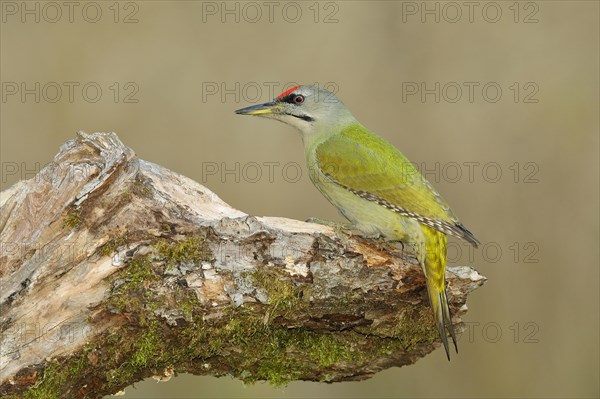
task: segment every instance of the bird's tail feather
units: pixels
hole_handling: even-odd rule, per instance
[[[442,233],[425,226],[423,227],[426,237],[426,243],[425,248],[426,252],[425,261],[425,271],[427,282],[427,287],[431,306],[433,311],[434,319],[445,349],[448,360],[450,360],[450,353],[448,341],[448,333],[451,336],[456,352],[458,352],[456,337],[453,327],[445,287],[446,249],[447,236]]]
[[[442,340],[448,360],[450,360],[450,353],[448,339],[448,335],[449,333],[456,351],[458,354],[457,342],[456,337],[452,323],[445,291],[443,292],[428,289],[430,301],[432,308],[437,329]]]

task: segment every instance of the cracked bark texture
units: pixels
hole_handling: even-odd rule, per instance
[[[161,166],[140,159],[112,133],[79,134],[63,145],[53,161],[31,179],[19,182],[0,194],[0,332],[0,395],[19,397],[103,397],[151,375],[161,380],[182,372],[214,376],[231,375],[246,381],[268,380],[278,385],[292,380],[335,381],[366,379],[382,369],[411,364],[440,346],[428,305],[424,276],[413,255],[390,243],[348,235],[325,226],[277,217],[253,217],[230,207],[205,187]],[[454,321],[459,332],[467,295],[486,280],[474,268],[448,267],[448,294]]]

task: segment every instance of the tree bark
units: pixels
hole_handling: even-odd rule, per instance
[[[326,226],[282,218],[249,216],[230,207],[204,186],[160,166],[140,159],[112,133],[79,134],[63,145],[53,161],[32,179],[20,182],[0,194],[0,320],[1,342],[0,365],[0,396],[100,398],[152,375],[162,380],[181,372],[215,376],[232,375],[245,381],[268,380],[278,385],[292,380],[337,381],[364,379],[385,368],[411,364],[440,345],[428,305],[424,276],[413,255],[394,244],[353,236]],[[460,316],[466,312],[466,296],[486,280],[470,267],[448,267],[447,277],[450,305],[458,331],[462,330]]]

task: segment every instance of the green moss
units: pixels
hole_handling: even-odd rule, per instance
[[[268,313],[271,317],[265,318],[264,305],[256,304],[218,309],[222,316],[208,321],[203,319],[207,311],[194,292],[184,286],[175,285],[168,291],[152,289],[154,284],[163,283],[164,268],[184,262],[198,263],[213,260],[204,236],[194,235],[179,241],[162,239],[153,244],[156,253],[164,262],[152,262],[156,259],[152,254],[134,257],[125,268],[109,277],[112,288],[106,303],[110,312],[124,313],[131,323],[106,332],[95,344],[103,350],[94,353],[98,358],[92,366],[86,356],[93,347],[87,347],[71,358],[47,363],[43,376],[26,394],[26,398],[53,398],[74,396],[73,392],[65,392],[68,386],[76,386],[71,381],[75,378],[83,384],[92,381],[91,392],[110,393],[167,368],[173,368],[179,372],[209,373],[215,375],[230,374],[248,383],[265,380],[278,387],[299,379],[318,379],[331,382],[338,374],[337,370],[359,369],[384,357],[437,339],[428,307],[409,307],[399,313],[397,323],[390,323],[385,331],[366,326],[342,331],[316,332],[303,328],[290,328],[278,324],[282,320],[275,317],[303,313],[308,316],[311,311],[307,284],[293,282],[285,272],[274,267],[262,267],[250,275],[256,286],[265,291],[269,300]],[[166,307],[181,313],[175,319],[178,323],[167,325],[156,310]],[[105,244],[112,251],[127,240],[122,237]]]
[[[78,210],[74,209],[70,209],[66,217],[63,222],[63,228],[73,229],[81,225],[82,220],[81,217],[81,212]]]
[[[51,399],[60,397],[59,393],[61,388],[64,384],[68,375],[69,374],[61,372],[61,368],[57,363],[49,362],[44,370],[43,376],[32,388],[28,390],[24,396],[24,398],[31,399]]]
[[[200,308],[200,304],[195,297],[192,299],[189,298],[190,295],[186,295],[184,292],[183,296],[186,298],[178,300],[178,306],[182,313],[185,319],[189,321],[191,320],[193,316],[194,310]],[[179,289],[178,292],[181,293],[182,289]],[[180,297],[183,295],[177,295]]]
[[[102,256],[109,256],[113,254],[116,250],[119,247],[126,244],[128,241],[128,239],[126,235],[111,239],[99,248],[99,254]]]
[[[207,358],[213,355],[222,355],[235,375],[248,383],[265,380],[277,386],[282,385],[307,375],[314,366],[329,367],[352,360],[356,361],[362,359],[362,354],[356,350],[356,341],[353,333],[317,333],[301,328],[290,328],[265,324],[262,318],[247,309],[230,310],[230,319],[225,325],[205,326],[203,330],[210,346],[208,352],[204,354]],[[242,356],[235,356],[231,359],[227,356],[229,347],[234,347],[241,352]],[[307,355],[311,363],[305,362]]]
[[[111,311],[121,313],[135,313],[139,315],[142,322],[146,322],[152,318],[148,311],[155,311],[165,304],[166,298],[153,298],[154,292],[150,287],[160,279],[165,271],[175,267],[183,262],[201,263],[213,261],[213,257],[204,236],[198,234],[188,236],[181,240],[159,239],[153,246],[157,256],[165,260],[165,265],[153,264],[151,255],[134,257],[120,273],[111,276],[113,286],[111,294],[106,303]],[[171,294],[172,305],[179,306],[187,321],[191,318],[194,309],[201,306],[196,299],[194,294],[187,291],[183,292],[181,287],[175,286]],[[119,246],[125,244],[128,240],[127,236],[122,236],[106,243],[100,250],[100,255],[109,255]]]
[[[91,349],[91,345],[86,345],[79,353],[65,360],[60,361],[56,360],[47,363],[42,375],[34,385],[24,392],[22,398],[29,399],[49,399],[62,398],[66,396],[64,391],[67,381],[71,379],[81,379],[83,370],[88,366],[89,361],[87,355]]]
[[[196,352],[190,348],[204,348],[207,344],[201,316],[202,306],[193,292],[176,285],[169,293],[159,294],[151,288],[161,277],[167,266],[153,263],[151,255],[134,257],[119,275],[112,276],[114,288],[106,302],[111,311],[137,316],[140,325],[144,327],[143,334],[136,331],[121,331],[110,336],[108,356],[111,360],[105,372],[109,387],[120,387],[140,378],[150,368],[157,370],[191,360]],[[185,261],[199,262],[213,259],[202,236],[190,236],[181,241],[169,241],[162,239],[153,245],[158,255],[166,260],[167,265]],[[171,309],[180,310],[183,318],[189,323],[196,321],[185,328],[176,328],[172,331],[163,324],[156,311],[166,305]],[[187,344],[182,345],[180,339]]]
[[[293,284],[288,275],[272,267],[258,267],[256,271],[252,273],[252,278],[257,287],[264,289],[269,299],[270,311],[270,315],[278,315],[285,316],[291,311],[297,314],[306,310],[308,303],[305,299],[310,297],[309,293],[303,291],[308,290],[306,286]]]
[[[396,325],[391,332],[391,335],[399,340],[403,348],[409,350],[414,348],[419,344],[435,342],[438,338],[438,333],[434,326],[435,326],[430,308],[425,306],[410,307],[399,313],[399,319]]]
[[[112,341],[116,344],[111,347],[112,351],[111,356],[116,360],[112,367],[106,371],[106,379],[109,387],[119,387],[132,381],[136,375],[140,375],[145,369],[161,365],[164,361],[163,358],[167,348],[158,332],[158,325],[155,321],[146,326],[147,328],[142,334],[135,337],[132,341],[126,340],[122,336]],[[115,350],[121,352],[115,354]],[[122,355],[126,352],[126,356]]]
[[[319,334],[318,337],[310,336],[307,342],[309,347],[308,352],[310,359],[321,367],[328,367],[337,364],[342,361],[353,361],[358,362],[363,359],[363,354],[354,350],[355,343],[350,340],[341,341],[339,338],[334,335],[328,334]]]
[[[204,236],[200,235],[190,235],[180,241],[174,241],[165,239],[161,239],[153,245],[157,251],[158,255],[166,260],[167,266],[167,270],[174,268],[178,264],[185,262],[190,262],[199,264],[203,262],[212,262],[214,259],[211,251],[207,244]]]
[[[124,269],[124,273],[113,283],[113,287],[110,295],[106,302],[108,307],[112,312],[125,313],[135,313],[141,316],[145,316],[146,312],[140,312],[140,310],[144,310],[153,304],[151,290],[146,289],[150,284],[159,278],[152,268],[152,263],[149,256],[134,257],[129,264]],[[146,319],[139,319],[143,322]]]
[[[291,329],[266,323],[261,309],[242,308],[224,308],[225,316],[212,323],[203,322],[201,315],[203,308],[195,296],[186,290],[176,289],[171,293],[176,297],[174,304],[191,323],[182,328],[175,328],[178,342],[174,344],[153,313],[151,303],[160,303],[160,298],[140,297],[139,288],[157,278],[149,264],[149,258],[135,258],[128,267],[124,283],[114,290],[109,300],[120,310],[145,314],[147,331],[129,346],[122,343],[114,346],[122,352],[127,350],[131,354],[115,368],[107,371],[107,379],[115,386],[131,381],[131,377],[150,367],[158,369],[199,359],[217,359],[237,376],[247,382],[266,380],[275,385],[281,385],[306,375],[314,364],[324,367],[330,367],[344,361],[363,359],[362,352],[355,350],[356,341],[352,339],[354,333],[315,333],[302,328]],[[279,271],[269,268],[261,268],[251,276],[257,285],[265,290],[269,298],[270,314],[284,314],[308,307],[303,298],[303,287],[297,286]],[[195,262],[212,260],[202,237],[192,236],[179,242],[159,241],[154,246],[160,256],[166,259],[168,265],[188,260]],[[307,354],[311,364],[305,364]]]
[[[351,332],[317,333],[301,328],[293,329],[265,324],[260,313],[244,308],[226,308],[224,317],[212,323],[208,323],[197,317],[194,322],[183,327],[174,329],[173,335],[156,319],[146,325],[144,333],[132,340],[133,334],[120,334],[110,345],[115,349],[109,356],[113,361],[114,366],[105,374],[111,386],[118,387],[128,383],[148,369],[159,370],[173,366],[178,367],[196,361],[208,361],[221,364],[235,376],[249,383],[264,380],[278,386],[307,376],[317,366],[323,368],[339,366],[342,362],[361,362],[367,358],[357,347],[359,334]],[[311,362],[306,362],[307,355]]]
[[[135,351],[129,362],[132,367],[137,369],[144,368],[153,363],[156,358],[160,358],[160,349],[159,338],[152,328],[140,337],[134,346]]]
[[[28,391],[26,398],[52,398],[65,396],[64,387],[71,378],[85,379],[87,375],[104,375],[103,392],[112,392],[154,373],[159,373],[166,368],[173,368],[178,371],[199,370],[199,365],[209,363],[214,370],[224,370],[248,383],[265,380],[276,386],[284,385],[291,381],[320,376],[322,381],[332,381],[336,369],[347,369],[350,364],[357,369],[385,355],[390,355],[404,349],[403,339],[365,335],[355,331],[314,332],[303,328],[293,328],[265,323],[260,307],[230,307],[223,309],[224,316],[209,322],[202,320],[203,310],[194,295],[185,296],[175,305],[189,310],[193,315],[192,321],[180,327],[168,327],[156,317],[147,305],[136,300],[128,305],[129,311],[146,314],[142,318],[147,320],[143,328],[125,326],[107,333],[98,345],[101,349],[96,367],[101,367],[103,373],[89,366],[84,352],[65,362],[49,363],[43,378],[36,386]],[[138,260],[137,265],[133,265],[137,275],[144,274],[140,269],[146,261]],[[401,327],[398,334],[408,334],[408,330]],[[159,298],[147,298],[157,302]]]

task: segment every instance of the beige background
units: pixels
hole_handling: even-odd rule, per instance
[[[74,137],[75,131],[114,131],[144,159],[166,166],[205,184],[232,205],[248,213],[304,219],[310,216],[341,220],[332,206],[311,186],[304,168],[298,180],[296,164],[304,166],[300,136],[290,127],[270,121],[234,115],[232,111],[257,101],[265,101],[294,82],[330,84],[363,123],[389,140],[418,165],[441,172],[426,175],[487,248],[470,253],[462,243],[451,247],[451,264],[474,264],[490,281],[470,297],[467,318],[473,334],[460,337],[460,354],[447,363],[441,349],[410,367],[389,369],[364,382],[329,385],[297,382],[279,390],[262,383],[247,387],[237,380],[182,375],[164,385],[148,381],[127,389],[125,398],[252,397],[595,397],[599,396],[599,363],[598,94],[599,2],[542,1],[518,4],[518,23],[513,2],[496,2],[503,14],[498,22],[491,23],[496,11],[478,2],[471,23],[465,6],[458,21],[452,24],[456,9],[439,2],[440,21],[406,13],[408,6],[435,8],[436,2],[418,3],[354,1],[316,4],[320,12],[315,23],[314,2],[296,3],[302,12],[300,20],[292,24],[296,9],[277,2],[271,23],[261,1],[262,17],[254,23],[255,7],[229,1],[227,8],[239,7],[239,23],[230,15],[207,15],[202,9],[223,4],[190,1],[97,3],[103,12],[98,22],[90,23],[95,11],[78,2],[71,23],[66,7],[55,23],[56,11],[38,2],[40,23],[28,14],[22,22],[21,3],[4,2],[1,32],[1,79],[3,83],[1,118],[2,185],[3,189],[51,160],[63,142]],[[436,103],[433,95],[403,97],[411,84],[425,82],[430,89],[440,81],[440,102]],[[481,87],[491,82],[503,90],[497,103],[483,99]],[[9,94],[23,82],[31,89],[39,81],[40,103],[31,95]],[[102,89],[102,96],[92,104],[93,86],[83,99],[81,88],[92,81]],[[237,94],[209,95],[205,89],[223,84]],[[207,175],[208,170],[234,169],[239,162],[239,174]],[[464,89],[461,98],[451,103],[456,93],[448,82],[455,82]],[[478,82],[471,103],[464,82]],[[56,93],[50,81],[63,86],[62,97],[52,104]],[[71,103],[64,82],[77,82]],[[137,104],[122,101],[135,88]],[[325,23],[324,18],[333,11],[338,22]],[[136,23],[124,23],[123,18],[133,12]],[[474,162],[472,180],[465,163]],[[272,182],[269,178],[269,162],[274,162]],[[523,22],[533,12],[536,23]],[[267,82],[278,82],[272,93]],[[121,90],[115,103],[115,87]],[[494,183],[498,169],[503,175]]]

